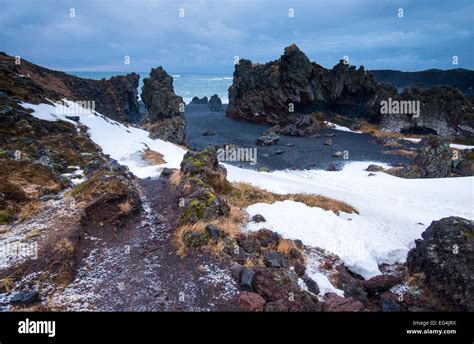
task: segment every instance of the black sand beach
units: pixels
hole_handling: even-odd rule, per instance
[[[225,117],[224,110],[220,112],[212,112],[207,105],[190,104],[186,106],[187,128],[187,143],[191,149],[201,149],[211,144],[221,146],[226,143],[233,143],[239,148],[257,148],[257,164],[253,165],[246,162],[229,162],[229,163],[252,169],[257,169],[265,167],[271,170],[292,169],[327,169],[332,162],[339,170],[346,162],[357,161],[376,161],[390,164],[394,166],[400,163],[407,162],[409,158],[384,153],[388,148],[375,143],[375,138],[369,135],[330,129],[326,129],[321,132],[322,137],[318,138],[281,136],[278,144],[271,146],[255,146],[255,141],[268,126],[246,122],[236,121]],[[338,151],[348,151],[349,159],[333,157],[333,154]],[[323,144],[327,139],[323,134],[336,134],[332,137],[333,145],[327,146]],[[212,131],[216,135],[208,136],[202,135],[207,131]],[[284,149],[282,154],[276,153]]]

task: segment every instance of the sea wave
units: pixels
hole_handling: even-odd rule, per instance
[[[201,79],[199,80],[206,81],[218,81],[229,80],[233,80],[233,77],[211,77],[213,78]]]

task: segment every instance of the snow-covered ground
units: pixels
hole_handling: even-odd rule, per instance
[[[163,167],[178,167],[185,152],[184,149],[166,141],[150,139],[148,132],[144,130],[130,126],[126,126],[120,123],[110,119],[92,110],[86,109],[79,106],[70,101],[64,100],[64,104],[37,104],[39,105],[24,103],[20,104],[22,107],[34,110],[33,115],[40,119],[52,121],[63,120],[76,125],[77,123],[65,117],[76,114],[70,111],[80,109],[80,123],[88,127],[88,131],[92,140],[102,148],[103,152],[120,163],[129,167],[130,171],[140,178],[144,178],[159,175]],[[158,166],[150,166],[143,159],[141,153],[147,148],[159,152],[164,155],[165,164]]]
[[[380,172],[370,178],[364,169],[373,162],[353,162],[346,165],[343,170],[334,172],[320,170],[298,171],[278,171],[270,173],[257,172],[226,165],[229,180],[249,183],[276,193],[303,193],[318,194],[346,202],[358,210],[359,214],[342,214],[338,216],[332,212],[310,207],[298,202],[287,201],[271,204],[253,204],[247,210],[252,215],[261,213],[267,220],[264,226],[274,230],[289,238],[300,239],[307,245],[319,247],[338,255],[351,270],[367,278],[379,274],[378,264],[403,262],[414,242],[432,221],[448,216],[460,216],[473,219],[474,177],[430,179],[403,179]],[[80,116],[80,122],[88,127],[92,140],[102,147],[103,151],[122,164],[127,165],[134,174],[140,178],[159,175],[162,167],[178,168],[186,150],[170,143],[149,138],[146,131],[121,124],[92,111],[85,110],[86,114]],[[65,120],[75,123],[58,114],[65,110],[49,104],[32,105],[23,103],[23,107],[33,109],[36,117],[47,120]],[[148,166],[140,157],[140,152],[147,147],[162,153],[167,164],[159,166]],[[247,229],[254,230],[262,228],[262,224],[249,223]]]
[[[457,144],[451,143],[450,146],[450,148],[459,149],[461,150],[466,149],[473,149],[474,147],[474,146],[470,145]],[[419,138],[415,138],[405,137],[402,139],[407,140],[416,143],[418,143],[422,140]]]

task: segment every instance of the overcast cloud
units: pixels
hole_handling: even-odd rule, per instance
[[[265,62],[279,58],[285,46],[295,43],[314,61],[326,67],[332,67],[344,56],[348,56],[351,64],[362,65],[369,69],[391,69],[410,70],[463,68],[474,69],[473,34],[474,0],[453,0],[449,1],[427,0],[406,1],[402,0],[326,0],[322,1],[218,0],[171,1],[145,0],[81,0],[71,1],[49,0],[0,0],[0,50],[12,55],[19,55],[37,64],[60,70],[115,71],[145,71],[162,64],[169,72],[233,72],[233,56],[250,59],[255,62]],[[131,56],[131,65],[124,65],[124,56]],[[459,65],[452,65],[453,55],[458,56]],[[294,8],[294,17],[290,18],[288,14],[290,8]],[[398,8],[403,8],[403,18],[398,17]],[[70,9],[75,9],[75,18],[70,18]],[[180,8],[184,9],[184,18],[179,18]]]

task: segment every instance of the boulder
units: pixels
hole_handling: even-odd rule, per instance
[[[448,217],[437,221],[433,221],[422,235],[422,239],[415,240],[416,247],[409,251],[407,259],[407,264],[409,271],[414,273],[423,272],[427,285],[434,290],[455,309],[465,311],[474,311],[474,257],[474,225],[473,221],[457,217]]]
[[[247,292],[253,291],[252,282],[254,274],[252,270],[245,268],[240,272],[240,289],[243,291],[249,291]]]
[[[449,174],[451,166],[451,155],[449,149],[449,140],[436,136],[429,136],[421,140],[419,144],[420,147],[416,156],[410,163],[397,172],[398,176],[406,178],[440,178],[447,177]]]
[[[208,103],[210,110],[214,112],[218,112],[222,111],[222,102],[220,98],[219,98],[217,94],[215,94],[209,99],[209,103]]]
[[[278,143],[280,137],[278,135],[274,134],[269,134],[271,135],[263,136],[259,137],[255,142],[256,145],[267,146],[269,146],[274,145]]]
[[[397,276],[387,275],[380,275],[372,277],[368,280],[362,282],[363,287],[369,296],[373,296],[388,290],[394,286],[402,282],[401,278]]]

